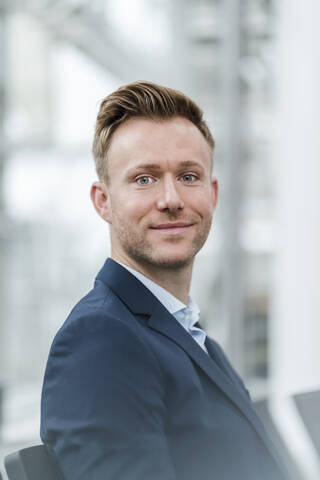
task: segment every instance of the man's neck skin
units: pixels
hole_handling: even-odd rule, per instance
[[[126,255],[119,255],[118,252],[112,251],[111,258],[132,268],[141,273],[162,287],[186,305],[188,303],[188,299],[191,282],[193,262],[180,268],[172,268],[155,266],[151,264],[141,264],[136,262]]]

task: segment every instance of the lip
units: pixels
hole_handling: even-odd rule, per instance
[[[191,226],[191,224],[189,223],[180,222],[177,222],[173,223],[169,223],[156,225],[156,226],[150,228],[156,229],[160,229],[177,228],[181,228]]]
[[[162,224],[151,227],[149,227],[153,230],[156,230],[160,232],[167,233],[180,233],[186,230],[192,226],[192,224],[188,223],[180,222],[176,222],[174,223],[170,223]]]

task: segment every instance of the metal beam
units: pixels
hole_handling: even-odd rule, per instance
[[[224,227],[224,252],[223,279],[224,305],[223,310],[226,315],[225,321],[228,325],[227,349],[238,371],[243,373],[242,337],[243,333],[243,301],[242,254],[240,242],[240,228],[241,206],[243,194],[242,187],[243,175],[241,157],[242,144],[241,139],[241,116],[239,74],[240,50],[240,0],[227,0],[225,4],[225,18],[227,18],[226,44],[224,89],[225,125],[225,135],[224,182],[222,195],[224,195],[223,205],[225,222]]]
[[[6,13],[4,3],[0,4],[0,218],[3,213],[4,209],[3,190],[3,184],[2,186],[3,178],[4,167],[6,156],[6,144],[4,127],[6,108]]]
[[[130,45],[125,45],[108,22],[106,18],[99,13],[98,4],[94,10],[84,2],[76,5],[69,2],[62,4],[56,1],[50,3],[50,9],[47,2],[31,2],[27,5],[19,0],[13,0],[10,6],[10,11],[21,11],[32,15],[45,25],[55,38],[65,41],[73,45],[123,81],[131,81],[135,79],[145,79],[161,81],[168,78],[170,70],[166,68],[164,57],[160,58],[145,53],[141,55],[139,51]]]

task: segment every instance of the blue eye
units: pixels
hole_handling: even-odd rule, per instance
[[[142,176],[144,177],[140,177],[136,180],[139,185],[147,185],[151,183],[152,183],[152,178],[148,176]]]
[[[187,183],[191,183],[196,180],[196,176],[192,174],[187,174],[182,176],[183,181]]]

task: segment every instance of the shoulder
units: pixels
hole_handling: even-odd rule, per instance
[[[56,335],[51,347],[46,367],[42,391],[41,410],[42,422],[41,433],[43,440],[53,443],[58,419],[59,429],[63,425],[63,436],[68,424],[71,429],[85,418],[93,419],[92,424],[97,420],[100,428],[107,432],[114,419],[123,417],[131,406],[134,413],[138,405],[156,406],[162,413],[164,392],[163,375],[158,362],[141,333],[143,326],[117,296],[106,285],[98,285],[75,306],[67,319]],[[150,394],[146,400],[146,390]]]
[[[90,317],[102,314],[106,314],[117,310],[122,305],[119,299],[111,289],[100,280],[96,280],[95,283],[94,288],[78,302],[76,304],[71,311],[62,327],[65,328],[77,322],[81,318],[89,316]]]
[[[131,326],[131,329],[135,327],[137,322],[130,311],[110,288],[101,281],[96,280],[94,288],[75,305],[56,335],[53,344],[57,340],[70,332],[74,335],[83,333],[87,334],[96,330],[107,330],[114,328],[115,324]]]
[[[149,362],[154,363],[155,357],[145,339],[143,321],[137,318],[113,291],[102,282],[96,281],[95,288],[77,303],[64,323],[55,336],[49,354],[47,368],[53,364],[64,369],[70,366],[78,364],[81,358],[81,362],[95,362],[102,359],[109,360],[114,359],[121,363],[133,360],[137,362],[140,357]]]

